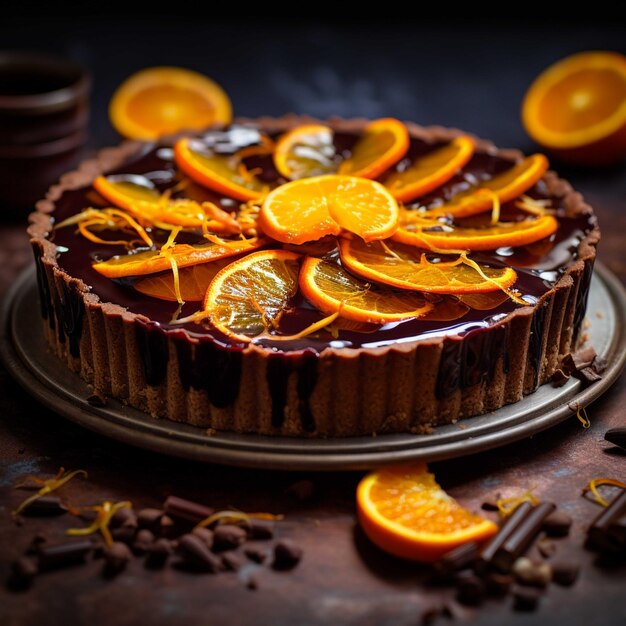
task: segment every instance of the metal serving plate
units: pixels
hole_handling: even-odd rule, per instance
[[[49,351],[42,333],[34,268],[27,270],[18,278],[3,303],[0,319],[0,354],[8,370],[29,393],[59,414],[96,432],[123,442],[165,454],[208,462],[250,467],[297,470],[335,470],[362,469],[386,463],[414,460],[430,461],[462,456],[507,444],[546,429],[572,416],[575,403],[586,405],[606,391],[619,375],[626,360],[626,292],[617,278],[602,265],[597,264],[591,284],[587,313],[590,324],[588,332],[590,342],[609,365],[602,380],[584,389],[579,380],[571,379],[561,388],[545,385],[519,402],[489,413],[454,424],[437,427],[431,435],[397,434],[366,437],[323,439],[288,438],[221,432],[208,436],[204,429],[153,417],[113,399],[104,407],[94,407],[86,401],[92,390],[79,376],[60,366],[57,358]]]

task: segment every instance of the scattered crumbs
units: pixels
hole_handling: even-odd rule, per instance
[[[597,319],[603,319],[604,317],[604,315],[602,311],[599,310],[595,312],[595,315]]]

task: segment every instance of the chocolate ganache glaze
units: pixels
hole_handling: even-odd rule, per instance
[[[317,428],[308,401],[317,381],[316,359],[327,348],[375,348],[439,337],[445,338],[436,385],[436,397],[443,398],[459,390],[490,379],[500,356],[507,372],[509,357],[506,350],[508,328],[496,324],[521,306],[508,298],[489,311],[465,306],[465,313],[453,319],[411,319],[381,326],[363,325],[340,327],[332,334],[325,330],[294,341],[275,341],[266,337],[256,344],[271,351],[266,375],[272,401],[272,425],[277,428],[283,423],[289,373],[297,371],[297,392],[303,431],[312,432]],[[182,306],[144,295],[133,289],[133,279],[111,280],[92,269],[92,263],[128,253],[124,246],[98,244],[84,238],[72,227],[54,229],[48,237],[57,247],[59,267],[69,275],[83,281],[102,302],[112,302],[144,317],[136,320],[136,331],[147,385],[158,386],[166,377],[168,354],[166,338],[175,339],[181,381],[184,389],[204,389],[214,407],[226,407],[238,397],[242,350],[246,347],[221,333],[208,322],[173,324],[172,319],[185,317],[197,311],[200,303],[190,302]],[[535,199],[546,200],[558,219],[559,229],[549,238],[531,245],[472,254],[473,259],[492,266],[512,266],[518,277],[514,287],[529,305],[534,305],[553,287],[576,260],[580,242],[597,226],[593,213],[569,213],[560,196],[551,193],[543,179],[525,194]],[[112,179],[152,186],[162,192],[176,187],[183,177],[173,160],[173,150],[167,145],[146,145],[120,166],[107,173]],[[66,336],[71,354],[78,357],[83,305],[69,285],[62,301],[52,295],[38,257],[37,268],[42,314],[64,342]],[[494,151],[478,151],[466,166],[449,181],[409,207],[434,207],[475,183],[487,179],[511,167],[514,161]],[[194,140],[193,149],[226,155],[259,142],[260,134],[253,124],[208,132]],[[52,219],[57,224],[89,207],[104,207],[110,205],[90,185],[75,189],[67,189],[56,199]],[[299,293],[281,319],[278,333],[293,335],[324,316]],[[534,388],[538,385],[544,328],[544,306],[538,305],[533,315],[528,357],[534,361]],[[192,183],[176,195],[214,203],[229,212],[238,210],[239,202]],[[245,164],[270,186],[285,182],[274,167],[271,154],[250,157]],[[412,137],[406,157],[393,168],[400,169],[443,144]],[[582,323],[592,265],[588,263],[576,298],[575,334]],[[343,131],[333,134],[337,156],[346,158],[360,133]],[[511,202],[502,205],[502,220],[516,220],[528,216]],[[191,243],[201,242],[201,234],[187,233],[177,241]],[[485,216],[460,221],[480,225]],[[163,242],[168,233],[154,233],[156,241]],[[187,337],[192,337],[196,346],[193,355]],[[340,264],[337,253],[328,257]],[[458,302],[454,296],[443,296],[451,302]]]

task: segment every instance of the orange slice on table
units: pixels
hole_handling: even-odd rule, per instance
[[[268,250],[250,254],[228,265],[215,276],[208,289],[204,301],[204,308],[209,314],[210,321],[218,330],[239,341],[246,342],[275,328],[290,299],[296,294],[298,286],[299,255],[285,250]]]
[[[592,51],[575,54],[559,61],[546,69],[530,86],[522,105],[522,120],[529,135],[541,145],[557,154],[562,159],[585,165],[607,165],[626,157],[626,56],[615,52]]]
[[[431,293],[454,294],[481,293],[506,289],[514,284],[518,275],[511,267],[497,268],[481,265],[481,270],[491,280],[486,280],[475,269],[459,260],[434,262],[428,261],[425,250],[393,241],[369,243],[355,240],[341,240],[339,244],[342,264],[350,271],[366,279],[394,287]]]
[[[503,247],[517,247],[526,245],[536,242],[552,235],[558,229],[558,222],[552,215],[545,215],[536,218],[513,222],[499,222],[494,225],[478,228],[467,228],[455,226],[449,229],[440,229],[436,226],[431,230],[423,226],[411,233],[407,228],[399,230],[393,237],[398,241],[408,244],[433,249],[456,250],[491,250]]]
[[[153,140],[164,134],[173,133],[185,129],[201,129],[216,123],[229,124],[232,118],[232,109],[230,101],[223,89],[214,81],[198,72],[176,67],[152,67],[140,71],[132,75],[123,82],[115,92],[109,106],[109,114],[112,124],[121,135],[132,139]]]
[[[376,286],[362,281],[348,273],[337,264],[313,257],[307,257],[302,266],[299,283],[303,293],[308,300],[323,312],[329,314],[339,312],[340,316],[354,321],[381,324],[425,315],[434,307],[420,294],[397,291]]]
[[[169,270],[172,266],[170,259],[174,261],[178,269],[230,257],[253,251],[267,244],[267,240],[259,238],[252,238],[245,240],[233,240],[218,244],[211,242],[193,245],[185,244],[176,244],[169,248],[167,256],[153,250],[143,251],[125,255],[115,256],[105,261],[93,264],[93,268],[101,274],[109,278],[118,278],[151,274]]]
[[[478,214],[492,209],[495,195],[501,204],[514,199],[527,191],[542,177],[547,170],[549,164],[547,158],[541,154],[535,154],[521,160],[508,169],[488,180],[482,181],[466,190],[456,194],[449,200],[438,206],[428,210],[427,214],[433,217],[447,215],[460,218]]]
[[[183,138],[176,143],[174,149],[176,163],[184,173],[197,183],[232,198],[244,201],[261,199],[268,192],[268,185],[249,172],[242,160],[242,156],[237,154],[229,155],[208,154],[203,152],[203,146],[201,141],[188,138]]]
[[[371,122],[367,124],[362,135],[352,149],[351,156],[340,164],[338,174],[368,178],[375,178],[379,176],[402,158],[407,152],[410,142],[409,135],[405,125],[393,118],[382,118]]]
[[[327,235],[338,235],[342,227],[368,240],[389,237],[397,229],[398,215],[398,206],[395,200],[383,186],[374,181],[350,176],[328,175],[297,180],[278,187],[266,196],[259,217],[259,226],[268,236],[285,243],[300,244],[319,239]]]
[[[456,138],[449,143],[437,148],[421,157],[417,157],[406,169],[386,175],[382,182],[396,199],[403,202],[409,202],[418,197],[426,194],[447,182],[460,169],[469,161],[474,153],[475,143],[471,137],[463,135]]]
[[[437,483],[433,474],[428,472],[425,463],[414,463],[401,466],[390,466],[371,473],[361,480],[357,489],[357,513],[362,529],[372,542],[385,551],[405,559],[432,562],[454,548],[471,541],[482,542],[499,532],[497,524],[467,510],[446,493]]]
[[[336,151],[333,142],[333,130],[327,126],[320,124],[306,124],[295,128],[281,136],[276,145],[273,157],[276,168],[281,175],[291,180],[334,173],[337,171]]]

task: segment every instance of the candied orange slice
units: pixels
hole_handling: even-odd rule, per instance
[[[440,205],[429,210],[427,214],[433,217],[447,215],[451,215],[456,218],[469,217],[492,209],[495,194],[500,203],[505,203],[519,196],[527,191],[541,178],[548,168],[548,160],[543,154],[535,154],[525,158],[506,170],[486,181],[482,181],[466,190],[456,194],[449,200]]]
[[[514,222],[498,222],[497,224],[479,228],[451,227],[434,226],[430,228],[424,227],[414,232],[410,232],[406,229],[399,229],[394,238],[398,241],[405,243],[433,249],[456,250],[491,250],[503,247],[516,247],[531,244],[552,235],[558,229],[558,222],[552,215],[546,215],[535,218]]]
[[[127,78],[118,88],[114,94],[109,106],[109,116],[113,125],[120,134],[131,139],[153,140],[164,134],[173,133],[185,129],[200,129],[217,123],[228,124],[232,118],[232,108],[228,96],[218,84],[209,78],[197,72],[177,67],[152,67],[140,71]]]
[[[329,314],[339,312],[341,317],[360,322],[379,324],[422,316],[434,308],[421,294],[403,292],[382,288],[362,281],[349,274],[335,263],[313,257],[307,257],[303,263],[300,275],[300,289],[308,300],[323,312]]]
[[[327,126],[320,124],[306,124],[295,128],[281,136],[276,145],[273,157],[276,168],[281,175],[291,180],[334,173],[337,171],[336,153],[333,141],[333,131]]]
[[[406,169],[387,175],[382,181],[396,199],[403,202],[408,202],[437,188],[446,182],[469,161],[474,153],[475,143],[471,136],[461,135],[448,143],[414,160]]]
[[[204,307],[212,324],[223,333],[241,342],[248,342],[255,337],[276,328],[281,316],[298,287],[299,255],[285,250],[268,250],[250,254],[230,264],[218,273],[209,286],[204,302]]]
[[[267,244],[267,240],[259,238],[246,239],[227,241],[220,243],[211,242],[193,245],[185,244],[176,244],[169,248],[167,256],[153,250],[143,251],[125,255],[115,256],[105,261],[93,264],[93,268],[101,274],[109,278],[118,278],[151,274],[168,270],[172,267],[171,258],[178,268],[182,268],[230,257],[253,251]]]
[[[117,177],[115,175],[109,176],[99,175],[93,182],[93,187],[108,201],[120,208],[128,210],[132,207],[133,203],[149,203],[154,204],[158,203],[161,198],[161,194],[154,184],[147,178],[143,176],[125,175]]]
[[[562,159],[585,165],[606,165],[622,159],[626,154],[626,56],[615,52],[594,51],[575,54],[561,60],[547,68],[532,84],[525,97],[522,108],[522,120],[529,135],[541,145],[556,153]]]
[[[425,463],[414,463],[406,465],[385,467],[364,477],[357,487],[357,509],[359,522],[368,538],[383,550],[401,558],[429,562],[434,561],[447,552],[465,543],[484,541],[497,533],[499,525],[465,509],[438,485],[433,474],[428,472]]]
[[[176,302],[180,298],[186,302],[200,302],[204,300],[208,286],[217,273],[232,261],[232,257],[229,257],[183,268],[178,272],[179,288],[179,293],[177,293],[174,275],[171,271],[149,276],[136,282],[133,286],[139,292],[151,297],[163,300]]]
[[[351,156],[339,165],[338,173],[342,175],[356,176],[366,178],[375,178],[379,176],[402,158],[407,152],[410,141],[407,129],[403,123],[393,118],[382,118],[368,123],[362,135],[352,149]]]
[[[511,267],[497,268],[480,265],[481,270],[489,280],[461,260],[432,262],[428,261],[425,250],[393,241],[366,243],[357,239],[351,240],[344,239],[339,242],[342,263],[350,271],[366,279],[394,287],[405,289],[444,294],[458,294],[491,292],[507,288],[514,284],[518,275]]]
[[[175,145],[174,150],[176,163],[184,173],[197,183],[232,198],[244,201],[261,199],[268,192],[268,186],[247,169],[242,161],[242,156],[237,154],[227,156],[204,153],[202,143],[189,138],[181,138]]]
[[[327,235],[338,235],[342,228],[349,230],[368,240],[388,237],[396,230],[398,219],[398,207],[396,201],[383,186],[374,181],[350,176],[330,175],[292,181],[273,190],[264,200],[259,219],[259,227],[269,236],[284,243],[301,244],[319,239]]]

